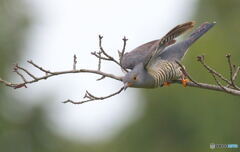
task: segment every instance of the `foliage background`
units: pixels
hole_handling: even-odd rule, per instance
[[[235,143],[240,144],[240,134],[239,130],[240,126],[239,109],[240,106],[239,97],[217,92],[192,88],[183,88],[176,85],[162,89],[148,90],[142,90],[146,100],[139,101],[145,103],[146,109],[142,117],[128,126],[115,138],[107,142],[91,144],[87,145],[77,141],[73,141],[53,133],[47,126],[47,122],[44,116],[44,111],[41,104],[33,107],[27,110],[23,102],[19,102],[20,99],[16,99],[11,96],[11,90],[1,85],[0,90],[0,151],[7,152],[32,152],[66,152],[81,152],[103,152],[112,151],[116,152],[125,151],[151,152],[164,151],[192,151],[199,152],[209,150],[209,143]],[[202,54],[206,54],[206,61],[218,70],[228,76],[227,70],[228,66],[224,54],[231,53],[235,63],[239,64],[240,49],[238,32],[240,33],[240,0],[201,0],[197,7],[195,17],[192,19],[200,22],[217,20],[217,25],[205,38],[200,40],[194,45],[186,56],[184,62],[187,68],[195,79],[207,82],[213,82],[210,75],[206,71],[196,60],[196,56]],[[6,71],[10,65],[19,59],[23,53],[20,51],[23,46],[27,30],[31,24],[31,17],[28,15],[30,11],[27,5],[17,0],[0,0],[0,75],[4,78],[9,77]],[[46,99],[38,99],[44,102]],[[225,151],[220,149],[217,151]]]

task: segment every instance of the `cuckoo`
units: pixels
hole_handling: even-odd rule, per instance
[[[147,43],[140,46],[128,53],[125,53],[122,59],[121,63],[122,67],[132,70],[126,74],[123,78],[123,82],[126,90],[127,87],[144,88],[153,88],[169,84],[172,81],[181,79],[184,86],[186,86],[187,80],[182,72],[181,67],[175,61],[181,61],[190,46],[210,29],[215,25],[215,22],[211,23],[206,22],[192,32],[186,39],[176,43],[175,38],[182,34],[194,26],[194,22],[186,22],[188,23],[181,24],[177,26],[168,32],[164,37],[159,40],[155,40]]]

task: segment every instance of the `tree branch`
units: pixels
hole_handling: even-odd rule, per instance
[[[231,60],[231,55],[229,54],[226,55],[228,61],[230,74],[230,78],[231,84],[229,85],[238,90],[240,90],[240,88],[236,85],[234,81],[236,76],[234,75],[237,75],[238,72],[238,71],[236,71],[237,73],[234,73],[233,75],[233,67],[234,67]],[[238,69],[235,70],[239,70],[239,66]]]
[[[213,74],[217,76],[228,84],[230,84],[232,83],[228,80],[221,74],[216,71],[212,68],[206,64],[204,59],[206,58],[202,55],[203,56],[197,56],[197,61],[199,61],[209,72],[209,73]]]
[[[91,73],[99,75],[110,78],[120,81],[122,81],[122,78],[114,75],[112,74],[111,74],[96,70],[84,69],[81,69],[77,70],[70,70],[54,72],[50,72],[49,74],[39,77],[33,76],[36,78],[33,80],[26,80],[25,78],[25,81],[21,83],[12,83],[5,81],[1,79],[0,78],[0,82],[1,82],[7,86],[13,87],[14,89],[21,88],[18,86],[22,86],[22,87],[27,85],[28,84],[34,83],[39,81],[41,80],[45,80],[51,77],[65,74],[80,73]],[[45,71],[48,71],[44,69],[42,69],[44,68],[37,66],[40,68]],[[31,63],[36,65],[32,60]]]
[[[73,60],[73,70],[76,70],[77,58],[77,57],[74,53]]]
[[[187,82],[187,86],[192,87],[194,87],[204,89],[217,91],[222,92],[228,93],[234,95],[240,96],[240,91],[234,89],[228,88],[224,88],[228,91],[227,92],[220,87],[221,86],[210,84],[204,83],[200,83],[198,82],[199,85],[196,84],[192,82]],[[181,80],[177,80],[176,83],[182,84],[182,81]]]
[[[204,56],[198,56],[197,59],[203,66],[213,77],[217,85],[208,84],[204,83],[200,83],[192,79],[190,75],[189,75],[184,67],[180,62],[176,61],[179,66],[180,66],[183,73],[191,82],[188,82],[187,85],[188,86],[196,87],[204,89],[219,91],[228,93],[233,95],[237,95],[240,96],[240,90],[238,89],[239,87],[235,84],[234,80],[235,80],[238,74],[240,67],[238,66],[233,75],[232,72],[232,68],[230,68],[230,77],[231,81],[227,79],[221,74],[206,64],[204,60]],[[226,55],[229,65],[232,67],[231,58],[230,60],[231,56],[229,53],[228,55]],[[223,81],[227,82],[227,86],[223,86],[219,80],[218,81],[217,77]],[[182,83],[181,80],[178,80],[177,83]],[[230,88],[230,86],[235,86],[234,88]]]
[[[118,81],[122,81],[122,77],[110,73],[102,72],[101,70],[102,60],[106,61],[110,61],[118,65],[122,69],[127,72],[128,70],[123,68],[121,65],[121,61],[123,56],[125,52],[126,44],[127,40],[125,36],[123,39],[123,45],[122,52],[118,51],[119,57],[119,61],[110,55],[103,49],[102,45],[102,41],[103,37],[99,35],[99,51],[90,53],[98,59],[98,63],[97,70],[85,69],[77,69],[77,57],[75,54],[73,57],[73,67],[71,70],[59,71],[54,72],[44,68],[35,63],[31,60],[27,61],[31,65],[42,72],[44,74],[41,76],[36,76],[26,69],[22,67],[17,64],[14,66],[13,71],[21,78],[22,82],[14,83],[4,80],[0,78],[0,83],[12,88],[16,89],[24,87],[27,88],[27,85],[38,82],[39,81],[48,79],[48,78],[65,74],[82,73],[88,73],[95,74],[101,76],[97,81],[107,78],[113,79]],[[186,85],[190,87],[195,87],[209,90],[213,90],[240,96],[240,89],[237,85],[235,81],[238,75],[240,70],[240,66],[236,66],[232,64],[231,57],[230,53],[226,56],[229,66],[229,72],[230,78],[228,79],[211,67],[205,63],[204,56],[198,56],[197,59],[203,66],[213,77],[217,85],[212,84],[202,83],[198,82],[191,77],[184,66],[180,62],[176,61],[176,62],[180,67],[183,74],[190,80]],[[116,95],[121,93],[124,89],[122,86],[118,91],[108,95],[100,97],[94,95],[90,92],[86,91],[84,98],[85,100],[77,102],[69,99],[63,102],[64,103],[80,104],[92,101],[108,99]],[[174,83],[182,83],[182,80],[175,80]],[[224,86],[220,81],[224,82],[228,85]],[[27,79],[24,74],[30,77],[32,79]]]
[[[82,98],[87,98],[87,100],[85,100],[77,102],[69,99],[65,101],[62,102],[64,103],[68,103],[77,104],[81,104],[92,101],[99,100],[103,100],[114,96],[121,93],[124,89],[124,87],[123,87],[118,90],[118,91],[106,96],[102,97],[97,97],[87,91],[86,92],[84,97]]]

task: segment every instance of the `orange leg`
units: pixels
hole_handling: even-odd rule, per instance
[[[184,79],[181,80],[182,82],[183,87],[186,87],[187,86],[187,82],[189,82],[189,79],[182,78]]]
[[[169,82],[165,82],[164,81],[163,86],[170,86],[171,83]]]

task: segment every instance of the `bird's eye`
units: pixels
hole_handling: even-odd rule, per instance
[[[136,80],[138,78],[135,76],[134,75],[133,80]]]

